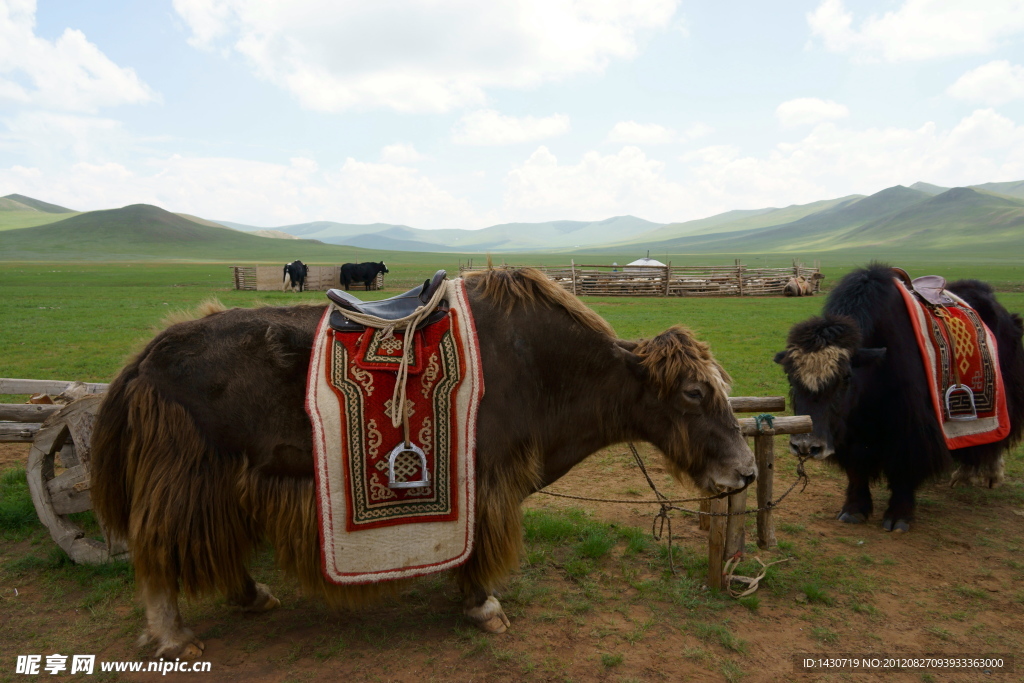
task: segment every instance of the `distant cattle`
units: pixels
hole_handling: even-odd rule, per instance
[[[812,296],[815,292],[816,286],[816,282],[824,277],[819,273],[814,273],[810,276],[798,276],[790,278],[783,291],[784,296]]]
[[[365,289],[370,290],[377,277],[378,273],[389,273],[388,269],[382,260],[382,262],[366,262],[357,264],[351,263],[342,264],[340,277],[341,282],[346,290],[350,289],[351,284],[360,282],[364,283]]]
[[[308,274],[308,266],[298,260],[296,260],[284,266],[283,273],[283,291],[287,291],[290,287],[293,292],[297,291],[302,292],[304,288],[304,284]]]

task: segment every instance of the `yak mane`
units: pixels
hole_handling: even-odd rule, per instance
[[[159,327],[153,331],[156,332],[167,328],[179,323],[191,321],[217,313],[226,311],[227,309],[216,296],[204,300],[192,310],[178,310],[168,313],[161,321]]]
[[[549,280],[546,275],[534,268],[508,269],[490,269],[471,272],[465,275],[466,284],[477,289],[480,295],[508,313],[517,306],[526,305],[539,305],[551,308],[563,308],[575,322],[594,331],[615,338],[615,332],[607,322],[573,295]]]
[[[634,350],[641,360],[641,364],[657,387],[660,395],[663,399],[678,389],[681,382],[687,378],[706,383],[713,389],[713,402],[726,404],[730,388],[731,378],[712,356],[709,345],[694,338],[693,333],[681,325],[676,325],[651,339],[639,340]]]
[[[851,317],[827,315],[823,317],[815,316],[794,326],[788,336],[784,365],[791,376],[813,392],[819,391],[832,382],[841,372],[861,343],[861,335],[856,322]]]

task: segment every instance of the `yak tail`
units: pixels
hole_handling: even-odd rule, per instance
[[[137,376],[137,363],[132,363],[116,378],[101,406],[94,431],[92,450],[91,495],[94,509],[110,535],[127,540],[139,583],[177,593],[179,585],[190,596],[217,589],[231,596],[243,593],[249,578],[245,567],[258,541],[258,531],[252,519],[243,513],[236,493],[242,458],[221,458],[204,440],[190,414],[179,404],[162,398],[152,385]]]
[[[151,384],[138,376],[138,362],[130,364],[109,387],[93,431],[91,485],[92,505],[109,535],[128,541],[138,584],[175,594],[179,587],[190,597],[217,590],[230,597],[243,594],[249,578],[246,565],[265,537],[272,543],[278,566],[297,578],[306,593],[321,596],[334,608],[357,606],[395,593],[408,583],[401,581],[355,586],[336,586],[323,580],[313,477],[282,477],[263,474],[241,454],[221,454],[206,442],[192,417],[181,404],[163,398]]]

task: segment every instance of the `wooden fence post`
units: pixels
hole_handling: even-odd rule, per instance
[[[755,459],[759,474],[757,481],[757,508],[762,508],[772,499],[773,493],[774,463],[774,429],[764,430],[764,434],[755,437]],[[772,510],[758,510],[757,515],[757,525],[758,547],[764,549],[777,547]]]
[[[745,547],[745,514],[736,514],[727,517],[727,523],[724,553],[724,558],[728,559],[738,555],[743,556]],[[733,513],[741,513],[746,510],[747,490],[743,491],[728,497],[728,512]]]
[[[727,516],[712,516],[710,520],[709,543],[709,567],[708,586],[712,589],[721,590],[724,586],[724,578],[723,571],[725,555]],[[729,501],[725,498],[709,500],[710,513],[724,513],[729,511]]]
[[[669,288],[671,276],[671,261],[669,261],[665,268],[664,296],[669,296]]]
[[[572,291],[573,295],[577,295],[576,277],[576,273],[575,268],[574,259],[571,259]]]

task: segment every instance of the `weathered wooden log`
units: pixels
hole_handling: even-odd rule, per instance
[[[0,378],[0,394],[23,394],[44,393],[54,395],[62,393],[74,382],[58,380],[47,380]],[[105,383],[84,383],[89,394],[104,393],[109,385]]]
[[[774,429],[774,434],[793,434],[808,433],[812,431],[813,427],[812,421],[810,416],[802,415],[790,416],[775,417],[773,421]],[[757,427],[754,418],[740,418],[738,421],[740,425],[742,433],[746,436],[757,436],[761,433]]]
[[[764,434],[755,437],[755,459],[759,474],[757,481],[757,504],[759,509],[757,513],[757,527],[758,547],[764,549],[773,548],[777,546],[774,526],[773,511],[769,509],[762,509],[772,500],[773,492],[774,466],[774,430],[765,430]]]
[[[726,560],[737,555],[743,556],[745,545],[745,515],[737,514],[727,518],[727,525],[724,551],[723,555]],[[730,513],[742,512],[746,511],[747,489],[728,497],[728,508]]]
[[[7,422],[5,423],[0,423],[0,443],[31,443],[35,438],[40,429],[40,424],[36,423],[23,423]]]
[[[727,520],[726,516],[711,516],[710,520],[709,541],[709,565],[708,586],[712,589],[721,590],[724,586],[723,566],[724,566]],[[729,511],[729,503],[726,498],[709,500],[710,513],[724,513]]]
[[[0,404],[0,421],[5,421],[25,423],[41,423],[51,415],[59,411],[63,406],[55,404]]]
[[[776,397],[730,397],[729,400],[733,412],[780,412],[785,410],[785,397],[778,396]]]

